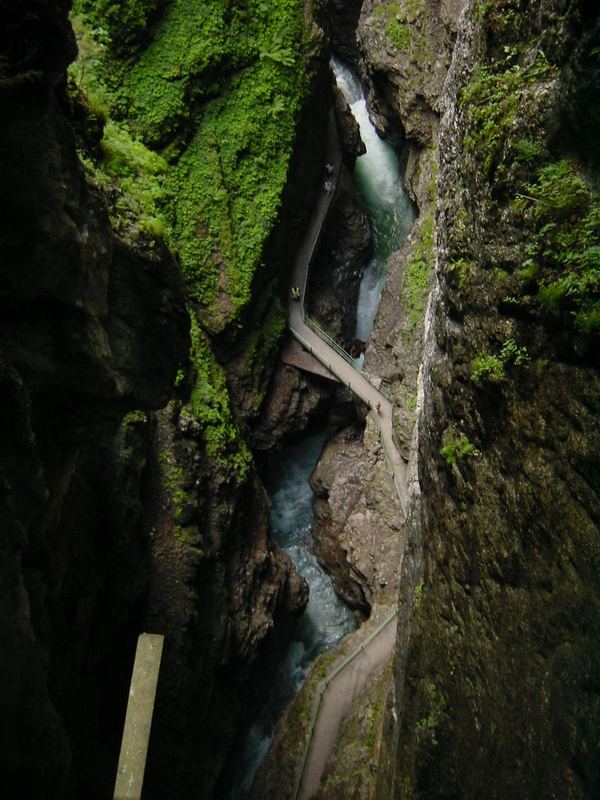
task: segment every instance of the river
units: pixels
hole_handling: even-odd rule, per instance
[[[364,90],[360,80],[350,69],[334,57],[331,62],[337,84],[346,99],[359,126],[361,137],[366,147],[366,153],[356,160],[353,178],[362,198],[371,221],[374,246],[373,257],[364,269],[360,287],[355,338],[366,342],[371,332],[385,282],[387,262],[391,254],[399,248],[406,239],[416,217],[415,209],[403,188],[398,157],[393,147],[379,136],[368,115]]]
[[[309,585],[310,597],[307,609],[297,625],[293,639],[276,677],[271,694],[264,708],[250,728],[243,747],[234,765],[233,789],[229,795],[230,800],[247,800],[255,773],[272,740],[278,718],[286,704],[299,690],[317,656],[335,645],[357,626],[354,617],[348,608],[335,594],[330,580],[311,552],[311,535],[313,523],[313,496],[308,481],[330,431],[308,437],[280,452],[267,480],[267,487],[272,501],[271,520],[274,539],[286,550]],[[387,259],[406,239],[415,217],[413,206],[402,188],[399,161],[393,148],[379,137],[368,117],[363,87],[351,71],[337,60],[332,60],[332,66],[336,79],[357,120],[367,152],[356,160],[354,179],[370,216],[374,241],[374,255],[363,271],[357,310],[356,338],[366,341],[371,331],[385,280]]]
[[[271,499],[271,522],[274,537],[280,546],[286,550],[309,585],[309,600],[306,610],[296,626],[292,642],[278,671],[271,694],[263,710],[250,728],[241,754],[236,765],[235,787],[230,796],[232,800],[244,800],[249,797],[253,777],[272,740],[278,718],[286,704],[299,690],[317,656],[335,646],[341,638],[355,629],[356,623],[352,612],[335,594],[331,581],[313,555],[310,545],[313,522],[313,494],[308,481],[316,464],[329,432],[313,435],[280,451],[266,481]]]

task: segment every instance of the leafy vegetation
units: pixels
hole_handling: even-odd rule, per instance
[[[536,50],[534,58],[522,59],[516,47],[505,47],[503,58],[491,66],[477,66],[471,80],[459,93],[459,104],[470,116],[470,133],[465,137],[464,146],[471,152],[477,151],[482,154],[485,173],[492,178],[501,178],[505,171],[497,172],[506,152],[514,152],[517,158],[523,159],[524,151],[523,139],[512,142],[511,134],[523,98],[530,87],[540,81],[549,79],[557,74],[556,67],[549,62],[541,50]],[[533,142],[525,156],[532,157]]]
[[[574,162],[564,159],[540,168],[536,181],[525,186],[524,193],[519,195],[512,207],[521,213],[528,207],[533,215],[534,235],[528,249],[528,257],[521,266],[520,274],[524,281],[534,280],[537,287],[536,297],[543,307],[554,314],[568,313],[578,328],[587,331],[600,332],[600,202]]]
[[[429,46],[429,42],[418,27],[413,24],[424,10],[422,0],[399,0],[395,2],[383,3],[374,7],[374,16],[383,18],[385,34],[388,39],[398,51],[403,52],[409,51],[415,56],[416,60],[421,60],[422,51]]]
[[[482,454],[473,443],[469,441],[468,437],[463,433],[457,438],[449,441],[440,449],[440,453],[449,465],[454,465],[459,459],[471,456],[478,456]]]
[[[79,56],[69,70],[70,85],[76,101],[86,104],[88,114],[99,127],[101,136],[99,153],[80,152],[80,157],[91,180],[103,188],[106,196],[110,200],[109,211],[112,227],[121,234],[135,240],[146,239],[151,246],[155,239],[162,239],[169,231],[163,212],[167,194],[165,183],[168,166],[165,160],[133,137],[124,123],[115,122],[110,116],[110,94],[101,77],[100,65],[105,57],[110,38],[104,29],[89,29],[82,17],[78,16],[72,19],[79,47]]]
[[[205,325],[216,332],[230,324],[249,301],[254,274],[264,268],[263,248],[277,217],[294,140],[296,120],[306,84],[303,54],[303,6],[294,0],[250,0],[242,4],[223,0],[190,6],[185,0],[172,0],[155,27],[151,40],[135,60],[120,60],[121,44],[135,34],[140,8],[134,0],[128,1],[121,21],[114,14],[114,5],[103,0],[76,0],[85,45],[78,69],[87,94],[112,122],[109,133],[122,144],[127,135],[131,142],[160,150],[169,167],[149,193],[151,202],[141,205],[149,230],[164,232],[179,257],[192,297],[206,306]],[[140,173],[146,177],[157,176],[152,171]]]
[[[521,366],[529,362],[530,358],[526,348],[518,346],[513,338],[509,338],[503,344],[499,355],[482,354],[475,358],[472,364],[472,369],[471,378],[474,382],[478,383],[484,380],[491,382],[502,382],[505,378],[505,368],[510,364],[517,366]]]
[[[413,248],[411,255],[406,265],[403,278],[402,301],[412,327],[414,328],[424,315],[427,285],[434,266],[435,253],[434,248],[435,223],[432,208],[425,217],[419,230],[419,237]]]
[[[307,83],[304,52],[304,7],[295,0],[218,0],[190,5],[186,0],[123,0],[74,0],[74,19],[80,54],[70,73],[73,101],[83,107],[98,136],[81,155],[90,179],[103,187],[111,205],[110,213],[115,230],[131,241],[154,245],[155,239],[164,237],[172,251],[178,255],[196,311],[192,315],[192,397],[181,413],[192,416],[205,441],[207,456],[243,480],[250,470],[251,456],[240,436],[231,411],[224,375],[200,326],[214,334],[237,322],[241,311],[250,302],[256,271],[269,269],[264,262],[265,244],[276,222],[295,137],[296,122]],[[285,324],[283,309],[276,302],[258,334],[253,338],[245,355],[252,381],[258,382],[267,355],[276,345]],[[188,396],[190,379],[178,373],[179,396]],[[173,492],[178,492],[176,476],[170,471]]]
[[[113,49],[117,52],[127,55],[130,48],[137,45],[144,38],[151,20],[165,4],[164,0],[110,0],[75,0],[74,5],[77,10],[86,14],[94,24],[107,30],[111,37]]]

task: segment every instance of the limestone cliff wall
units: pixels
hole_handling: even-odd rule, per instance
[[[1,515],[0,704],[2,711],[1,771],[6,795],[56,798],[81,795],[79,781],[85,771],[102,776],[97,789],[107,795],[115,773],[106,782],[103,767],[114,759],[114,732],[126,700],[128,678],[145,581],[145,563],[136,496],[146,449],[122,432],[119,448],[111,446],[126,411],[161,407],[171,395],[176,371],[186,358],[189,341],[182,282],[173,256],[164,247],[151,250],[114,235],[102,194],[88,186],[76,152],[76,141],[66,115],[65,69],[76,53],[73,34],[67,19],[68,3],[33,2],[25,15],[20,4],[3,4],[3,55],[0,82],[0,201],[2,212],[0,291],[0,457]]]
[[[586,252],[597,243],[596,151],[589,147],[588,119],[598,118],[598,66],[590,54],[597,39],[597,12],[587,3],[541,0],[535,3],[470,3],[463,19],[444,98],[445,113],[441,129],[436,282],[429,303],[417,412],[417,458],[400,596],[401,617],[395,663],[395,695],[388,709],[385,753],[379,768],[378,797],[592,798],[599,790],[597,750],[600,700],[598,692],[598,559],[599,537],[597,333],[591,321],[597,290],[565,292],[565,281],[587,279]]]
[[[141,142],[137,114],[109,104],[102,64],[113,82],[122,54],[143,61],[169,6],[168,35],[181,23],[181,4],[127,3],[118,17],[105,3],[78,2],[76,24],[80,56],[67,81],[66,70],[77,54],[67,3],[29,2],[27,15],[18,3],[3,3],[2,65],[0,70],[2,249],[0,291],[2,536],[1,705],[3,716],[1,770],[7,794],[53,798],[109,796],[112,790],[136,636],[143,628],[167,634],[147,781],[155,796],[211,796],[243,717],[264,688],[278,648],[306,595],[291,562],[270,540],[266,498],[247,444],[269,387],[282,330],[287,266],[320,179],[319,136],[328,112],[330,85],[310,2],[305,7],[306,61],[290,70],[286,48],[264,62],[306,79],[304,105],[288,132],[289,162],[266,226],[259,229],[266,266],[249,286],[250,305],[229,316],[228,293],[220,292],[213,313],[197,299],[190,304],[178,261],[166,246],[165,185],[175,175],[167,161]],[[150,145],[174,143],[179,156],[191,137],[188,109],[171,129],[148,125]],[[143,74],[152,87],[169,88],[174,77],[163,72]],[[104,15],[93,28],[81,16],[97,6]],[[225,58],[222,72],[226,96],[231,75]],[[194,178],[189,185],[207,192],[210,184]],[[271,119],[281,119],[281,106],[274,102]],[[217,80],[214,63],[203,77]],[[198,112],[199,98],[186,97]],[[140,113],[158,108],[147,102]]]

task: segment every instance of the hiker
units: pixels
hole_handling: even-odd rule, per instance
[[[293,300],[299,300],[300,298],[300,289],[297,287],[293,287],[291,291],[292,295]]]
[[[381,402],[378,402],[376,407],[377,411],[378,414],[381,415]]]

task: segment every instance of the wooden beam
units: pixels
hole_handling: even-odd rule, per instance
[[[140,800],[141,795],[157,685],[163,646],[164,636],[155,634],[141,634],[138,639],[122,741],[114,795],[114,800]]]

